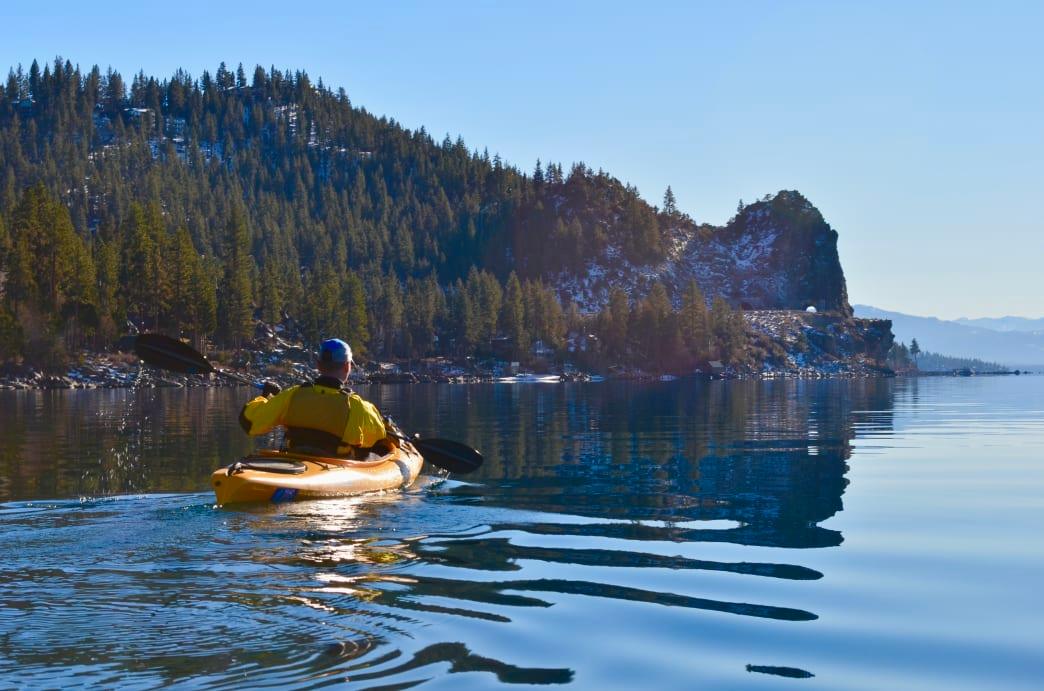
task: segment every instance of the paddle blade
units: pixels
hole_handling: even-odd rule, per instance
[[[453,473],[463,474],[472,472],[480,467],[484,461],[480,452],[462,443],[444,439],[416,439],[411,441],[427,462]]]
[[[161,334],[149,333],[140,335],[136,338],[134,348],[137,355],[143,362],[162,369],[185,374],[207,374],[215,371],[212,365],[198,352],[183,342]]]

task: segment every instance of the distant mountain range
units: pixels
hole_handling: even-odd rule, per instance
[[[1044,320],[1017,317],[965,319],[950,321],[889,311],[870,306],[857,304],[852,307],[857,317],[887,319],[892,320],[892,329],[896,340],[909,344],[915,337],[921,349],[947,355],[993,361],[1013,367],[1044,368]]]
[[[1015,331],[1044,333],[1044,318],[1033,319],[1023,317],[1008,316],[999,318],[960,318],[953,321],[966,326],[985,328],[996,331],[1008,332]]]

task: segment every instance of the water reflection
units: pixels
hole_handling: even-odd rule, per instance
[[[11,433],[0,435],[0,498],[24,500],[0,505],[0,545],[8,559],[0,564],[0,676],[19,670],[37,685],[174,683],[191,679],[200,686],[319,686],[347,681],[363,687],[403,688],[448,674],[478,674],[484,683],[560,684],[590,680],[591,668],[545,653],[544,659],[496,640],[535,628],[562,647],[576,642],[553,624],[560,610],[605,611],[607,616],[675,617],[685,611],[710,627],[717,618],[798,627],[818,619],[811,587],[825,574],[801,562],[804,549],[840,546],[842,533],[819,525],[841,511],[853,438],[891,430],[893,381],[797,382],[622,385],[376,387],[365,393],[409,430],[464,440],[482,449],[488,462],[478,474],[457,480],[428,479],[410,492],[228,511],[214,509],[209,493],[137,496],[144,492],[200,492],[211,469],[254,445],[238,432],[235,416],[243,390],[25,393],[0,400]],[[795,677],[812,675],[797,666],[749,664],[736,671]],[[50,501],[55,498],[129,493],[118,500]],[[580,636],[607,636],[603,629],[577,631]]]
[[[524,529],[545,533],[615,536],[636,539],[719,541],[785,547],[822,547],[840,544],[842,535],[817,525],[840,511],[856,423],[864,434],[891,430],[892,381],[872,380],[851,382],[716,382],[666,386],[601,387],[563,386],[553,390],[514,386],[492,387],[488,400],[478,401],[474,388],[382,388],[381,403],[385,409],[397,409],[418,428],[453,432],[480,446],[488,458],[478,485],[464,485],[453,493],[460,501],[630,521],[665,521],[666,526],[533,524]],[[727,529],[691,528],[693,521],[729,520],[736,523]],[[875,410],[873,419],[853,416],[853,412]],[[491,427],[488,407],[499,408]]]
[[[0,500],[26,498],[96,497],[136,492],[163,491],[198,491],[208,486],[209,472],[252,448],[255,443],[233,429],[244,390],[216,389],[118,389],[108,390],[0,392],[0,479]]]

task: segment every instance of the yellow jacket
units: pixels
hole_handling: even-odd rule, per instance
[[[259,396],[246,403],[240,415],[240,423],[251,436],[266,434],[278,426],[286,427],[286,436],[289,448],[308,448],[338,455],[351,453],[353,447],[370,447],[387,436],[382,416],[376,407],[356,394],[341,390],[339,381],[330,377],[320,377],[314,383],[291,387],[270,398]]]

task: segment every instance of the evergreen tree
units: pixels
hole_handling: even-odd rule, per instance
[[[280,276],[273,262],[266,262],[261,271],[261,280],[259,301],[261,308],[261,319],[268,323],[277,323],[281,321],[281,316],[284,303],[284,299]]]
[[[670,185],[668,185],[664,194],[663,203],[663,213],[672,219],[678,215],[678,211],[675,196]]]
[[[312,343],[317,343],[326,338],[334,337],[348,339],[348,328],[341,286],[336,274],[328,261],[321,261],[316,269],[310,273],[306,282],[302,310],[302,325],[305,338]]]
[[[909,351],[905,344],[901,342],[895,342],[890,349],[886,359],[888,366],[894,370],[898,371],[902,371],[910,369],[912,364]]]
[[[178,229],[173,242],[172,260],[168,266],[171,294],[170,312],[173,323],[178,325],[178,330],[191,326],[193,319],[195,292],[192,286],[199,273],[197,266],[200,260],[187,229],[183,227]]]
[[[708,344],[708,315],[704,295],[694,280],[690,282],[682,296],[682,302],[680,314],[681,331],[684,345],[693,359],[703,359],[707,356]]]
[[[412,356],[427,355],[434,349],[438,333],[437,326],[446,308],[446,300],[434,274],[430,274],[423,279],[408,279],[405,300],[405,320],[407,327],[406,332],[409,338],[408,353]],[[448,333],[450,329],[444,329],[444,333]],[[461,321],[454,321],[458,326]]]
[[[486,325],[487,321],[484,317],[482,311],[482,281],[478,270],[472,267],[460,296],[461,306],[464,343],[469,351],[473,351],[481,345],[487,333]]]
[[[74,233],[67,209],[59,202],[52,199],[44,186],[39,183],[26,190],[14,212],[14,233],[17,239],[26,238],[32,258],[40,307],[46,310],[58,311],[63,301],[63,291],[73,277],[75,246],[79,239]],[[26,248],[19,248],[20,253]]]
[[[482,324],[482,338],[484,343],[491,343],[498,332],[499,318],[503,296],[503,292],[500,284],[492,273],[482,271],[480,275],[479,294],[479,306]]]
[[[28,233],[18,233],[13,239],[13,245],[8,262],[5,289],[5,296],[13,314],[17,314],[20,305],[34,304],[37,299],[37,288],[35,262]]]
[[[640,349],[651,366],[660,368],[664,365],[671,334],[670,321],[672,310],[669,298],[662,283],[655,281],[652,285],[648,294],[641,304],[638,319],[640,327],[637,331],[641,338]]]
[[[628,349],[630,310],[628,296],[619,288],[613,288],[610,293],[607,307],[603,319],[604,323],[602,333],[602,338],[608,352],[617,358],[625,358]]]
[[[117,297],[120,285],[119,278],[119,252],[114,241],[99,241],[95,246],[95,255],[94,259],[96,270],[99,323],[96,346],[101,347],[109,343],[117,336],[118,330],[117,325],[122,324],[124,317]]]
[[[60,314],[64,319],[64,329],[67,347],[72,349],[81,347],[92,337],[99,325],[99,315],[97,298],[96,271],[93,259],[79,236],[72,235],[69,244],[70,259],[72,266],[72,273],[63,297],[64,301]]]
[[[522,286],[516,273],[512,272],[508,279],[503,303],[501,319],[505,334],[511,341],[514,357],[521,358],[530,349],[529,334],[526,329],[525,314],[525,305]]]
[[[709,317],[712,343],[712,349],[724,362],[733,362],[739,359],[743,354],[746,338],[745,323],[741,314],[733,311],[723,297],[717,296],[712,303]]]
[[[196,264],[196,278],[194,282],[195,296],[193,304],[195,308],[190,322],[187,327],[193,335],[193,341],[198,347],[202,348],[205,335],[214,333],[217,327],[217,290],[215,276],[219,275],[217,267],[201,261]]]
[[[225,228],[224,276],[218,295],[218,320],[222,328],[222,337],[225,343],[234,348],[238,348],[253,335],[253,319],[252,290],[250,281],[252,262],[250,255],[250,241],[245,218],[239,207],[233,207]]]
[[[365,358],[368,354],[368,349],[370,338],[369,326],[366,308],[366,298],[362,281],[355,273],[349,273],[345,282],[342,305],[347,315],[347,338],[353,349],[353,354],[360,358]]]
[[[402,288],[398,279],[394,274],[387,274],[382,282],[382,294],[375,320],[375,325],[379,327],[381,334],[382,346],[384,354],[393,356],[405,354],[402,349],[405,305]]]
[[[144,208],[139,203],[131,203],[129,215],[119,233],[124,239],[122,254],[120,285],[122,289],[124,303],[129,314],[141,319],[145,317],[152,302],[153,287],[158,279],[158,268],[153,261],[156,255],[153,245],[155,233],[150,231]]]

